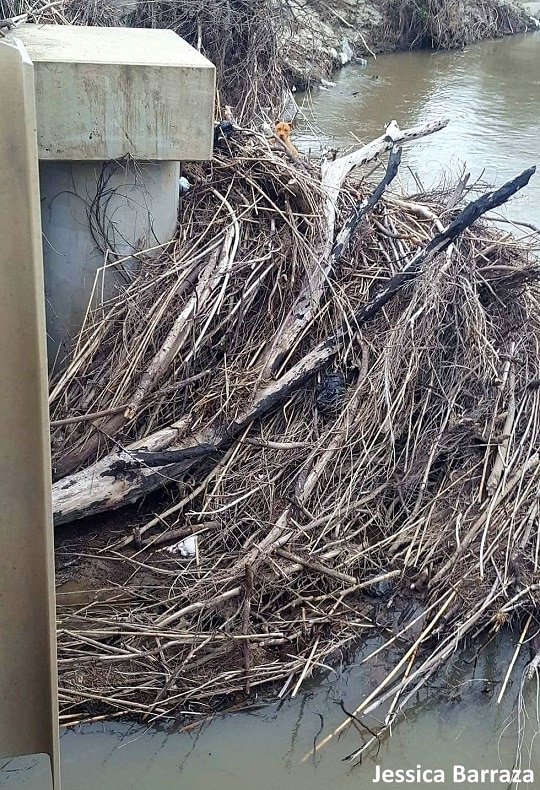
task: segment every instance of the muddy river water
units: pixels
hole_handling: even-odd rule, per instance
[[[371,59],[366,67],[353,65],[341,71],[335,80],[336,86],[302,98],[304,114],[298,147],[316,152],[322,147],[350,148],[356,145],[355,136],[365,143],[381,134],[386,124],[394,118],[402,128],[438,118],[450,118],[447,129],[404,147],[402,172],[405,187],[414,187],[408,168],[414,170],[427,188],[438,184],[446,177],[453,177],[465,163],[473,179],[480,178],[491,185],[499,185],[533,164],[540,164],[540,32],[532,34],[481,43],[464,51],[438,54],[427,51],[398,53]],[[510,214],[540,226],[540,175],[537,175],[523,195],[516,198]]]
[[[384,677],[384,665],[361,665],[361,651],[352,665],[332,672],[325,670],[296,699],[218,718],[203,727],[187,732],[115,721],[101,722],[62,732],[63,790],[256,790],[362,790],[373,787],[505,788],[510,785],[494,780],[463,781],[458,765],[470,769],[511,768],[515,761],[520,723],[516,718],[522,669],[530,654],[527,647],[521,652],[504,699],[497,705],[499,690],[519,635],[508,632],[476,661],[473,654],[462,656],[438,683],[438,689],[425,690],[413,701],[392,737],[366,753],[361,764],[352,765],[342,760],[366,740],[366,733],[350,728],[313,756],[314,740],[333,730],[344,718],[341,702],[350,710]],[[458,53],[405,53],[377,58],[366,67],[352,66],[339,73],[335,88],[312,95],[298,145],[305,151],[330,143],[343,149],[355,143],[352,133],[365,142],[381,133],[385,123],[395,117],[402,127],[446,115],[452,120],[448,129],[406,148],[404,179],[410,166],[426,186],[436,183],[446,171],[455,172],[465,160],[473,176],[498,184],[540,160],[540,33],[484,44]],[[526,738],[520,752],[521,766],[535,771],[535,781],[521,787],[540,788],[540,739],[531,739],[539,718],[540,685],[534,678],[524,688],[522,714]],[[0,761],[0,788],[47,788],[45,767],[38,757],[30,761]],[[517,200],[511,215],[540,226],[540,176],[535,176],[526,194]],[[441,771],[442,781],[376,782],[380,770],[416,769],[416,765]]]

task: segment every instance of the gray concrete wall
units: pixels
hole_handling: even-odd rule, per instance
[[[214,65],[172,31],[166,30],[26,24],[12,33],[21,39],[34,65],[35,72],[39,159],[44,160],[87,160],[102,161],[130,156],[138,160],[204,160],[212,157],[215,74]]]
[[[57,357],[59,363],[71,345],[71,340],[81,327],[93,290],[97,272],[106,262],[113,263],[118,255],[123,256],[164,243],[173,237],[176,228],[179,196],[178,182],[180,167],[179,162],[121,163],[83,162],[42,162],[40,164],[41,204],[49,360],[50,366]],[[133,260],[118,266],[107,266],[95,298],[111,298],[126,284],[126,277],[135,264]]]

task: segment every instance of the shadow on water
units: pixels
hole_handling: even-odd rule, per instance
[[[465,161],[474,179],[484,173],[483,180],[498,185],[535,163],[540,165],[540,32],[481,43],[465,51],[436,53],[419,51],[380,56],[366,67],[350,66],[336,76],[336,87],[301,98],[306,118],[322,131],[319,135],[310,130],[308,121],[300,126],[298,147],[305,151],[330,145],[346,148],[355,146],[354,134],[365,143],[381,134],[386,124],[395,117],[402,128],[441,117],[448,117],[451,121],[447,129],[409,145],[405,149],[404,164],[415,170],[428,188],[439,183],[444,174],[457,172]],[[515,200],[511,216],[540,225],[540,176],[536,175],[524,194]],[[405,189],[413,185],[405,179]]]

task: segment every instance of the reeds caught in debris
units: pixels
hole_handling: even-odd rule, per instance
[[[362,176],[322,180],[318,163],[297,164],[255,132],[239,130],[210,164],[186,169],[194,188],[183,201],[177,237],[155,257],[138,254],[138,269],[116,298],[92,310],[64,370],[51,382],[52,433],[59,523],[71,492],[111,479],[111,507],[162,486],[169,498],[112,540],[94,530],[95,542],[60,546],[59,562],[95,568],[91,598],[58,609],[61,718],[67,724],[104,715],[134,714],[148,720],[206,715],[225,699],[266,689],[280,696],[297,694],[306,678],[381,625],[379,601],[384,601],[386,644],[401,655],[385,681],[359,701],[358,716],[388,702],[388,726],[417,689],[442,666],[465,639],[484,641],[508,623],[535,635],[539,597],[540,397],[537,234],[519,239],[482,219],[449,239],[447,229],[459,222],[461,204],[471,200],[464,180],[455,188],[405,199],[391,192],[390,178],[376,201]],[[404,270],[411,273],[365,321],[358,319]],[[353,215],[359,220],[336,256],[336,243]],[[183,557],[178,542],[190,537],[196,550]],[[100,272],[105,279],[120,260]]]

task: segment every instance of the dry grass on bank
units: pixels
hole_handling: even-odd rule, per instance
[[[148,718],[208,714],[223,696],[268,688],[294,695],[306,677],[382,624],[391,646],[403,655],[396,671],[366,700],[362,712],[392,698],[395,716],[414,691],[446,663],[464,639],[485,640],[504,625],[516,626],[527,640],[539,630],[540,341],[537,234],[520,242],[483,221],[470,228],[333,356],[319,375],[319,386],[330,373],[342,375],[346,393],[325,410],[313,378],[262,419],[254,421],[221,452],[191,463],[178,482],[167,478],[171,506],[139,523],[136,535],[103,548],[103,539],[71,555],[67,544],[60,557],[98,566],[101,592],[83,605],[59,608],[59,656],[62,717],[65,724],[102,715],[136,714]],[[242,132],[208,164],[188,169],[195,187],[183,202],[177,239],[155,261],[141,255],[139,271],[117,298],[89,316],[66,376],[53,382],[52,417],[57,421],[89,412],[126,408],[179,315],[192,304],[167,371],[147,389],[134,418],[111,430],[110,417],[56,426],[53,437],[56,458],[65,460],[99,437],[91,459],[175,423],[188,435],[232,424],[249,400],[261,376],[261,359],[293,304],[304,272],[321,252],[323,199],[317,165],[301,166],[270,150],[265,139],[252,132]],[[343,324],[455,214],[451,189],[405,201],[387,194],[363,222],[328,282],[318,310],[284,363],[283,371]],[[198,535],[198,556],[190,561],[168,553],[164,547],[190,534]],[[338,227],[354,199],[371,189],[363,182],[341,190]],[[193,308],[193,287],[211,270],[208,290]]]
[[[443,0],[382,0],[383,21],[379,31],[379,37],[391,50],[424,47],[436,49],[450,49],[463,48],[482,40],[523,32],[528,29],[529,17],[523,8],[516,3],[499,2],[499,0],[468,0],[464,3]]]

